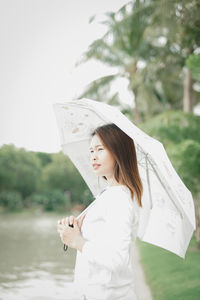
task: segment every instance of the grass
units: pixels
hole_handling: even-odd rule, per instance
[[[176,255],[166,250],[147,243],[137,239],[137,244],[140,250],[141,260],[146,276],[146,280],[150,287],[152,292],[153,299],[156,300],[200,300],[200,250],[197,245],[194,235],[190,242],[188,249],[186,253],[185,260]]]

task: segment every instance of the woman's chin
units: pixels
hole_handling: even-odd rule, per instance
[[[100,176],[106,176],[103,174],[101,174],[103,173],[98,170],[93,170],[95,175]]]
[[[102,175],[101,175],[101,172],[96,171],[98,170],[94,170],[94,174],[98,175],[96,176],[104,176]]]

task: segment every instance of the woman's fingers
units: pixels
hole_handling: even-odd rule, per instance
[[[68,217],[67,217],[63,219],[63,225],[68,225]]]
[[[74,218],[74,216],[71,216],[58,220],[58,225],[73,225],[74,223],[75,216]]]
[[[68,225],[73,225],[74,223],[75,216],[74,218],[74,216],[70,216],[68,221]]]
[[[58,220],[57,224],[60,225],[65,225],[65,218]]]

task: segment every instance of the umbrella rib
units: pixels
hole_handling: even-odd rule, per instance
[[[173,198],[166,187],[165,188],[165,184],[163,184],[163,182],[156,169],[154,165],[151,161],[149,158],[148,160],[157,176],[158,179],[168,195],[169,196],[171,200],[174,204],[177,209],[178,212],[179,210],[181,218],[183,219],[183,216],[181,212],[179,207],[178,207],[173,199]]]
[[[148,154],[145,154],[146,169],[147,182],[148,184],[149,197],[151,208],[152,210],[152,197],[150,184],[149,171],[148,166],[148,162],[147,158]]]

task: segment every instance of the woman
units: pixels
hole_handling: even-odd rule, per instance
[[[107,187],[96,198],[89,207],[85,213],[83,212],[78,220],[74,216],[70,216],[65,219],[59,220],[58,225],[58,229],[63,243],[67,244],[69,247],[77,249],[77,253],[74,278],[74,284],[80,295],[80,299],[93,300],[137,300],[134,290],[134,276],[133,255],[139,219],[139,207],[142,207],[141,199],[143,189],[142,184],[138,170],[136,153],[133,140],[113,123],[98,127],[91,135],[90,150],[90,161],[94,171],[95,175],[103,177],[107,182]],[[74,227],[62,226],[73,224]]]

